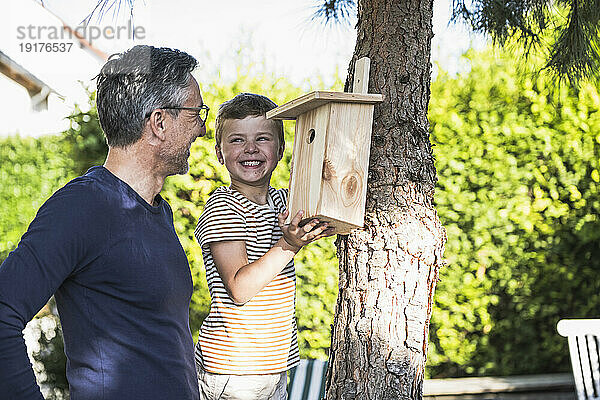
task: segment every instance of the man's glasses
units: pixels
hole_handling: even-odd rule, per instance
[[[199,107],[158,107],[161,109],[187,110],[194,111],[196,114],[198,118],[202,123],[202,125],[204,125],[208,116],[208,114],[210,109],[207,105],[203,105]],[[146,118],[150,117],[152,111],[146,115]]]

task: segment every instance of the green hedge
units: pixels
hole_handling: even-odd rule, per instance
[[[5,259],[9,252],[16,247],[20,238],[44,201],[59,187],[67,182],[73,164],[69,158],[65,157],[65,146],[60,137],[46,137],[38,139],[27,137],[12,136],[0,138],[0,262]]]
[[[498,375],[568,371],[570,367],[566,340],[556,333],[556,323],[562,317],[598,317],[600,302],[600,111],[600,96],[596,86],[590,84],[577,91],[556,84],[543,77],[519,74],[515,63],[509,58],[486,52],[468,52],[470,72],[458,77],[442,75],[432,85],[430,116],[439,182],[436,194],[436,208],[448,234],[446,253],[449,265],[441,270],[431,323],[428,373],[433,376]]]

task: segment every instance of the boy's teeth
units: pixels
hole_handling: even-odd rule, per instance
[[[248,161],[241,163],[246,166],[257,166],[259,163],[259,161]]]

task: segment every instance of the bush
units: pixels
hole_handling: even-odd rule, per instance
[[[65,158],[63,142],[60,137],[51,136],[39,138],[13,136],[0,138],[0,263],[6,258],[9,252],[15,248],[28,225],[34,217],[38,209],[53,192],[68,181],[72,167],[72,160]]]
[[[449,265],[441,270],[431,323],[428,371],[433,376],[499,375],[569,371],[567,341],[556,333],[556,323],[560,318],[597,317],[600,303],[600,174],[600,96],[596,86],[588,85],[577,91],[564,87],[558,87],[546,78],[519,74],[515,63],[507,56],[468,52],[471,71],[463,76],[453,77],[441,75],[433,84],[429,116],[432,128],[432,140],[436,145],[439,186],[436,196],[437,210],[448,234],[446,253]]]
[[[37,381],[43,395],[46,400],[60,400],[69,399],[69,388],[65,373],[66,363],[66,359],[64,353],[64,345],[60,323],[55,306],[53,297],[46,308],[41,312],[39,316],[28,323],[23,332],[24,339],[27,346],[27,352],[33,367]]]

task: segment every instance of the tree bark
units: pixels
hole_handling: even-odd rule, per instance
[[[353,231],[349,236],[339,236],[337,242],[340,270],[339,289],[327,377],[326,400],[349,399],[422,399],[423,374],[426,357],[429,322],[434,292],[442,260],[446,236],[433,205],[434,190],[437,179],[429,136],[427,109],[430,95],[431,53],[433,0],[358,0],[357,42],[346,84],[346,91],[351,91],[355,60],[365,56],[371,59],[369,93],[383,93],[384,102],[375,106],[368,183],[365,228]]]

